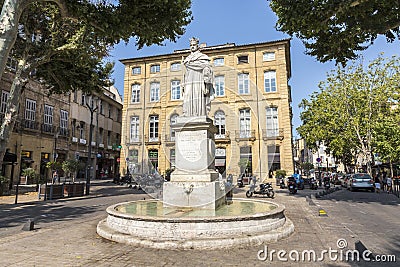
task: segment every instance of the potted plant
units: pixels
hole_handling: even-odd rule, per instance
[[[7,177],[3,176],[0,175],[0,196],[2,196],[7,189],[8,184],[9,180]]]
[[[79,161],[71,159],[69,160],[67,160],[62,163],[62,168],[65,173],[66,177],[72,178],[72,182],[75,182],[75,175],[79,167]]]

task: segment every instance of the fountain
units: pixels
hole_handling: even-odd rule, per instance
[[[275,241],[288,236],[295,230],[291,221],[284,216],[284,206],[271,202],[258,200],[238,199],[234,198],[227,203],[227,191],[231,190],[219,176],[214,164],[215,151],[214,136],[216,129],[211,119],[206,116],[209,109],[209,98],[212,88],[212,71],[207,57],[198,50],[198,39],[191,39],[191,54],[184,61],[187,71],[184,84],[184,90],[183,116],[179,117],[173,129],[176,134],[175,144],[176,148],[176,165],[169,182],[163,183],[162,190],[158,196],[162,196],[162,201],[157,199],[136,201],[116,204],[107,208],[108,217],[100,222],[97,227],[97,233],[104,238],[118,242],[155,248],[168,249],[204,249],[227,248],[235,246],[248,246],[257,245],[269,241]]]

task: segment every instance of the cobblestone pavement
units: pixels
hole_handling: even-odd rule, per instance
[[[201,251],[188,250],[184,251],[172,250],[160,250],[130,246],[109,241],[99,237],[96,233],[97,222],[106,217],[105,209],[108,203],[116,203],[136,199],[142,199],[146,195],[122,192],[121,187],[110,183],[100,183],[92,189],[93,198],[88,200],[93,210],[89,216],[81,214],[63,219],[59,218],[53,222],[35,224],[35,231],[21,231],[22,224],[5,226],[0,224],[0,249],[1,253],[0,266],[146,266],[265,266],[269,265],[278,266],[351,266],[345,263],[326,261],[317,263],[288,261],[284,262],[278,261],[275,254],[273,259],[260,260],[257,256],[259,251],[268,249],[268,254],[272,250],[295,250],[299,251],[308,250],[314,250],[319,253],[322,249],[337,248],[336,243],[342,233],[333,227],[327,227],[329,217],[318,216],[318,207],[309,205],[304,196],[297,195],[289,196],[286,191],[278,191],[272,201],[286,206],[286,214],[293,222],[295,226],[295,231],[290,237],[276,242],[254,247],[236,248],[223,250]],[[53,210],[57,205],[74,206],[82,199],[63,201],[36,201],[14,205],[8,204],[4,199],[0,201],[0,214],[3,208],[11,218],[19,210],[31,205],[43,205],[43,209]],[[236,189],[235,197],[244,197],[244,189]],[[8,233],[6,229],[15,229]],[[133,188],[128,191],[133,192]]]

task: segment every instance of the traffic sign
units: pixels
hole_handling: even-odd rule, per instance
[[[316,160],[317,162],[321,162],[321,158],[317,158]]]

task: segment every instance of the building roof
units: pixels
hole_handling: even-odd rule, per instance
[[[287,39],[282,39],[273,41],[261,42],[250,44],[245,44],[237,45],[234,43],[229,43],[211,46],[205,46],[200,49],[203,51],[208,51],[219,50],[235,48],[242,48],[268,45],[280,43],[286,43],[289,45],[291,38],[285,38]],[[180,50],[176,50],[172,53],[162,54],[147,56],[131,58],[124,59],[120,59],[119,61],[124,64],[132,60],[148,59],[160,57],[171,56],[182,54],[186,54],[190,52],[190,49],[184,49]]]

